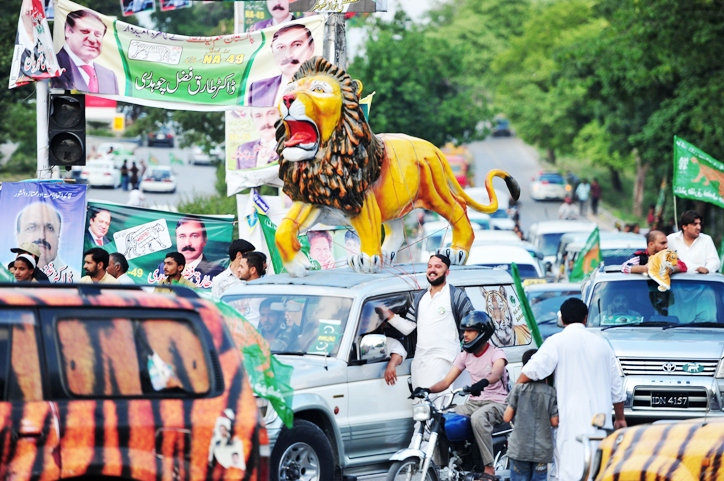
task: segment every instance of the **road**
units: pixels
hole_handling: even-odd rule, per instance
[[[175,206],[182,200],[190,198],[195,194],[211,195],[215,193],[215,184],[216,180],[215,167],[203,165],[187,165],[190,149],[151,147],[138,147],[135,151],[135,155],[138,161],[144,160],[148,166],[152,156],[158,160],[159,165],[170,165],[171,153],[177,159],[183,160],[183,165],[176,164],[172,165],[177,177],[177,190],[174,194],[158,193],[145,193],[145,205],[150,207],[157,206]],[[95,188],[90,188],[87,195],[90,200],[114,202],[124,204],[128,201],[129,194],[121,189]],[[109,140],[88,137],[89,148]]]

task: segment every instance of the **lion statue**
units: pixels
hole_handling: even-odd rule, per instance
[[[467,215],[466,206],[485,213],[495,213],[499,204],[491,183],[494,176],[503,178],[513,198],[519,198],[520,189],[514,178],[502,170],[489,171],[485,184],[491,200],[487,206],[476,202],[460,187],[442,152],[428,141],[401,134],[373,134],[359,105],[362,84],[322,57],[315,57],[302,64],[283,94],[280,104],[281,120],[277,125],[277,151],[279,155],[279,176],[283,182],[283,190],[294,202],[278,227],[275,242],[287,272],[294,277],[304,276],[311,266],[309,260],[300,252],[301,246],[296,237],[318,223],[353,227],[360,237],[360,254],[348,256],[348,263],[355,271],[368,273],[379,272],[384,262],[391,264],[404,241],[403,217],[415,208],[424,208],[436,212],[452,225],[452,246],[438,251],[449,256],[452,264],[464,264],[475,235]],[[383,226],[385,231],[384,243],[380,245]]]

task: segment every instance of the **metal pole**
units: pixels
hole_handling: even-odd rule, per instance
[[[337,17],[336,23],[335,42],[335,64],[343,69],[347,69],[346,46],[345,20],[344,13],[336,13],[333,15]]]
[[[328,13],[325,22],[324,34],[323,55],[329,62],[335,63],[335,47],[336,25],[336,18],[334,13]]]
[[[36,113],[37,135],[37,170],[36,174],[38,179],[47,179],[51,178],[51,171],[49,167],[48,158],[48,96],[49,88],[47,79],[36,82]]]

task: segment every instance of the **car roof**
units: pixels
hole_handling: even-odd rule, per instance
[[[539,234],[562,233],[586,231],[592,231],[596,226],[594,222],[575,220],[552,220],[548,221],[542,221],[535,223],[530,227],[530,231]]]
[[[581,291],[581,283],[567,283],[552,283],[532,284],[525,287],[524,290],[527,292],[552,292],[561,291],[559,292],[575,290]]]

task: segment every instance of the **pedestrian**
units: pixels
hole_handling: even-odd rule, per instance
[[[650,228],[651,227],[652,227],[654,223],[655,223],[657,219],[655,213],[655,206],[654,204],[650,204],[648,209],[647,218],[647,222]]]
[[[581,479],[583,473],[584,445],[576,439],[579,435],[596,433],[597,429],[591,425],[593,416],[600,413],[610,414],[613,410],[615,419],[613,426],[608,415],[603,429],[617,429],[626,427],[623,404],[626,395],[615,354],[608,341],[585,328],[588,314],[586,304],[579,299],[569,298],[560,306],[559,319],[565,327],[562,331],[547,338],[538,351],[523,368],[517,382],[524,383],[545,379],[553,373],[559,414],[559,421],[554,452],[556,472],[550,475],[550,479],[572,481]]]
[[[559,219],[564,220],[577,220],[579,216],[579,208],[573,203],[573,199],[569,196],[566,196],[562,205],[559,207],[558,214]]]
[[[641,234],[640,229],[640,224],[638,223],[633,223],[631,227],[631,232],[635,234]]]
[[[546,481],[548,472],[547,465],[553,462],[554,445],[553,428],[558,426],[559,422],[556,392],[552,385],[552,376],[542,380],[521,384],[514,385],[506,400],[507,406],[503,418],[504,422],[513,422],[513,430],[508,440],[508,448],[507,455],[511,462],[510,471],[510,481]],[[529,349],[521,356],[524,367],[537,349]]]
[[[129,266],[127,259],[122,253],[115,252],[110,254],[109,259],[109,264],[107,270],[108,273],[118,280],[119,284],[132,285],[136,283],[127,273]]]
[[[576,188],[575,193],[577,198],[579,202],[581,216],[586,216],[586,209],[587,203],[589,199],[590,193],[590,185],[587,179],[583,178],[581,182]]]
[[[127,160],[124,160],[121,167],[120,171],[121,175],[121,184],[123,191],[128,191],[129,177],[129,172],[127,162]]]
[[[129,199],[127,203],[128,206],[141,207],[145,198],[144,194],[138,189],[132,189],[129,194]]]
[[[523,240],[524,242],[525,238],[524,234],[519,225],[520,224],[515,224],[513,230],[514,233],[519,237],[522,242]]]
[[[445,282],[449,274],[450,258],[443,254],[434,254],[429,258],[426,275],[429,285],[427,289],[420,291],[414,295],[412,306],[408,309],[406,319],[393,312],[386,306],[376,308],[379,314],[404,335],[408,335],[417,329],[417,340],[415,354],[411,367],[411,376],[413,389],[432,385],[445,377],[453,366],[453,362],[461,351],[459,335],[460,321],[473,310],[473,306],[465,291]]]
[[[147,168],[145,161],[142,158],[139,163],[140,166],[139,171],[139,179],[142,180]]]
[[[591,208],[593,215],[598,215],[598,207],[600,199],[602,194],[600,185],[597,179],[598,178],[594,178],[591,184],[590,189]]]
[[[230,263],[228,268],[213,278],[211,290],[212,296],[215,300],[219,300],[224,292],[231,287],[242,282],[239,278],[239,265],[244,254],[255,250],[254,245],[243,239],[235,239],[230,244],[228,250]]]
[[[105,250],[99,247],[95,247],[88,250],[84,253],[84,268],[86,275],[80,279],[79,283],[95,283],[120,284],[117,279],[107,272],[107,268],[109,264],[109,253]]]
[[[186,260],[182,253],[174,251],[166,254],[163,265],[163,269],[165,277],[157,283],[159,286],[170,285],[180,285],[191,289],[195,289],[197,285],[182,276],[186,264]],[[156,287],[153,292],[162,293],[173,293],[173,290],[166,287]]]
[[[41,268],[37,267],[38,265],[41,253],[38,245],[32,242],[26,242],[15,248],[11,248],[11,252],[16,253],[16,258],[22,254],[30,254],[34,259],[36,266],[33,271],[33,279],[39,282],[50,282],[48,276],[43,272]]]
[[[36,269],[36,262],[30,254],[19,254],[14,262],[14,270],[13,274],[15,278],[16,282],[38,282],[33,278],[33,273]]]
[[[707,273],[717,273],[721,265],[720,259],[717,251],[712,239],[709,235],[701,233],[701,216],[692,209],[683,213],[680,218],[681,231],[668,235],[669,248],[676,251],[680,259],[685,262],[690,272]]]
[[[14,275],[15,268],[14,263],[14,261],[12,261],[8,264],[7,268],[8,272],[12,275]]]
[[[472,311],[461,320],[460,328],[463,332],[463,352],[458,354],[445,378],[429,387],[429,392],[436,393],[446,390],[458,378],[462,371],[467,370],[473,383],[470,387],[471,396],[461,405],[455,407],[455,413],[470,417],[474,434],[483,462],[483,473],[476,473],[472,479],[495,481],[494,454],[493,450],[492,433],[494,426],[503,422],[507,392],[507,381],[504,377],[507,360],[503,350],[489,342],[495,331],[495,326],[487,313],[483,311]],[[418,387],[418,392],[425,389]]]
[[[130,176],[130,184],[132,189],[138,189],[139,177],[138,175],[139,171],[138,167],[136,165],[135,161],[132,161],[132,164],[130,170],[129,168]]]

